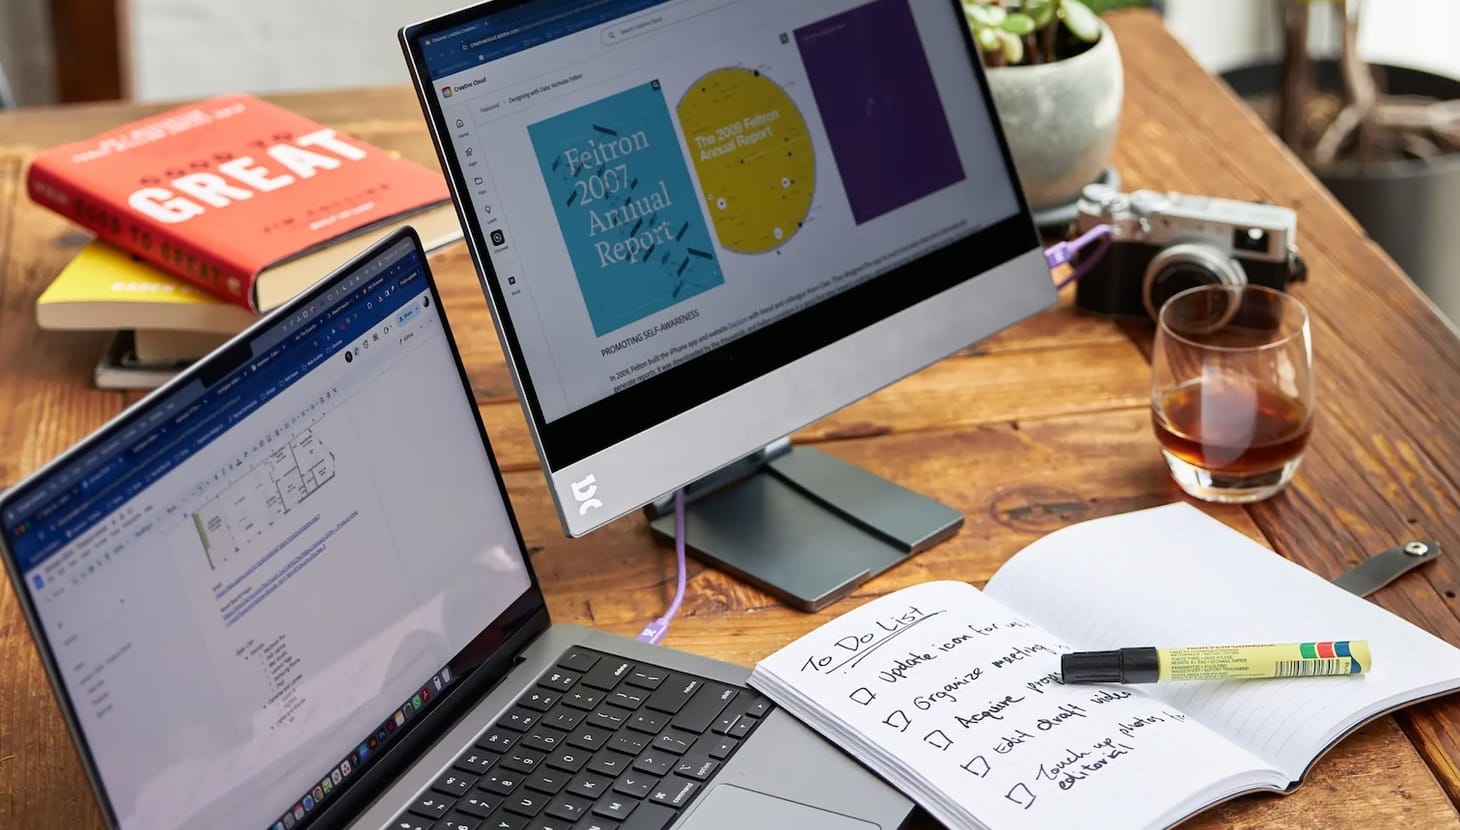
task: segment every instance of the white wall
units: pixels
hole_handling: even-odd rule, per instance
[[[20,105],[31,105],[49,103],[55,99],[55,86],[48,5],[44,0],[0,0],[0,65],[9,81],[10,89]]]

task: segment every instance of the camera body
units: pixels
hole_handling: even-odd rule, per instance
[[[1077,226],[1081,233],[1103,223],[1113,229],[1104,254],[1077,284],[1076,305],[1081,310],[1105,316],[1155,318],[1162,303],[1175,293],[1203,284],[1255,284],[1286,291],[1290,282],[1304,280],[1306,272],[1296,246],[1296,213],[1289,208],[1224,199],[1141,190],[1126,195],[1104,185],[1088,185],[1077,202]]]

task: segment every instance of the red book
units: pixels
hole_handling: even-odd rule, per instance
[[[94,138],[52,148],[37,155],[27,174],[30,198],[95,232],[100,237],[214,293],[258,312],[280,305],[391,229],[407,222],[416,227],[428,249],[461,237],[442,174],[248,95],[225,95],[185,106],[124,126]]]

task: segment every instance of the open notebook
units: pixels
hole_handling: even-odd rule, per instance
[[[981,591],[960,582],[934,582],[906,588],[847,613],[765,659],[755,669],[750,683],[863,761],[950,827],[1167,826],[1221,801],[1256,790],[1292,791],[1323,751],[1365,722],[1402,705],[1460,688],[1460,650],[1359,597],[1349,594],[1184,503],[1085,522],[1051,534],[1014,555]],[[1061,685],[1058,654],[1071,650],[1347,640],[1369,640],[1374,664],[1368,674],[1326,678],[1121,685]]]

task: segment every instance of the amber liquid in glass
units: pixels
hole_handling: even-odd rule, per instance
[[[1308,440],[1312,423],[1311,414],[1303,404],[1268,384],[1250,385],[1215,384],[1191,381],[1165,393],[1153,413],[1155,432],[1162,447],[1177,458],[1208,471],[1232,475],[1249,475],[1277,469],[1300,456]]]

